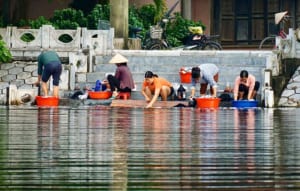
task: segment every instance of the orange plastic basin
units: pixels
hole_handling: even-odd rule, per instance
[[[36,100],[37,106],[58,106],[59,104],[59,98],[51,96],[51,97],[36,96]]]
[[[191,83],[191,72],[183,72],[181,71],[179,72],[181,83]]]
[[[108,99],[112,96],[112,92],[108,91],[100,91],[94,92],[96,91],[90,91],[89,94],[90,99]]]
[[[221,100],[220,98],[196,98],[197,106],[199,108],[218,108]]]

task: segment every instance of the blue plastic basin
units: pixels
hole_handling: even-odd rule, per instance
[[[232,101],[232,107],[242,108],[246,108],[257,107],[258,103],[257,101],[240,100],[239,100],[235,101]]]

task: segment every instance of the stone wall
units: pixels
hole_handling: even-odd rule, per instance
[[[299,107],[300,105],[300,68],[299,66],[288,82],[285,88],[282,93],[278,103],[278,106],[283,107]]]

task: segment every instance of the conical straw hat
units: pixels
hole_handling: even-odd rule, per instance
[[[279,23],[284,17],[288,12],[289,11],[283,11],[285,12],[280,12],[275,14],[275,24],[279,24]]]
[[[109,62],[111,64],[123,63],[127,63],[128,61],[129,60],[125,58],[125,57],[118,53],[119,54],[117,54],[113,57],[112,58]]]

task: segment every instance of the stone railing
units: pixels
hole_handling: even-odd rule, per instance
[[[78,28],[75,30],[56,30],[53,26],[49,25],[44,25],[39,29],[25,29],[14,27],[0,28],[0,38],[2,38],[7,45],[11,52],[14,58],[27,59],[31,57],[36,57],[40,53],[41,49],[51,49],[57,51],[61,57],[69,57],[69,53],[78,52],[82,50],[87,49],[91,50],[98,54],[103,55],[109,55],[113,49],[114,29],[110,27],[110,30],[89,30],[86,28]],[[70,40],[69,42],[63,42],[59,39],[64,36],[68,36]],[[30,41],[25,41],[23,40],[25,36],[30,37]]]
[[[1,64],[0,75],[0,103],[2,104],[8,101],[6,98],[8,93],[8,87],[14,86],[18,89],[18,93],[29,93],[33,94],[33,89],[32,85],[37,79],[37,65],[36,58],[41,52],[41,50],[48,49],[55,50],[64,62],[63,72],[61,76],[61,82],[60,86],[62,90],[73,90],[77,82],[85,83],[86,79],[86,74],[93,71],[93,60],[96,55],[104,56],[111,55],[114,48],[114,31],[113,27],[108,30],[88,30],[85,28],[78,28],[75,30],[57,30],[50,25],[45,25],[38,29],[26,29],[14,27],[0,28],[0,38],[6,43],[12,54],[14,62]],[[67,36],[70,42],[65,42],[61,41],[61,37]],[[24,37],[29,37],[30,40],[23,41]]]

